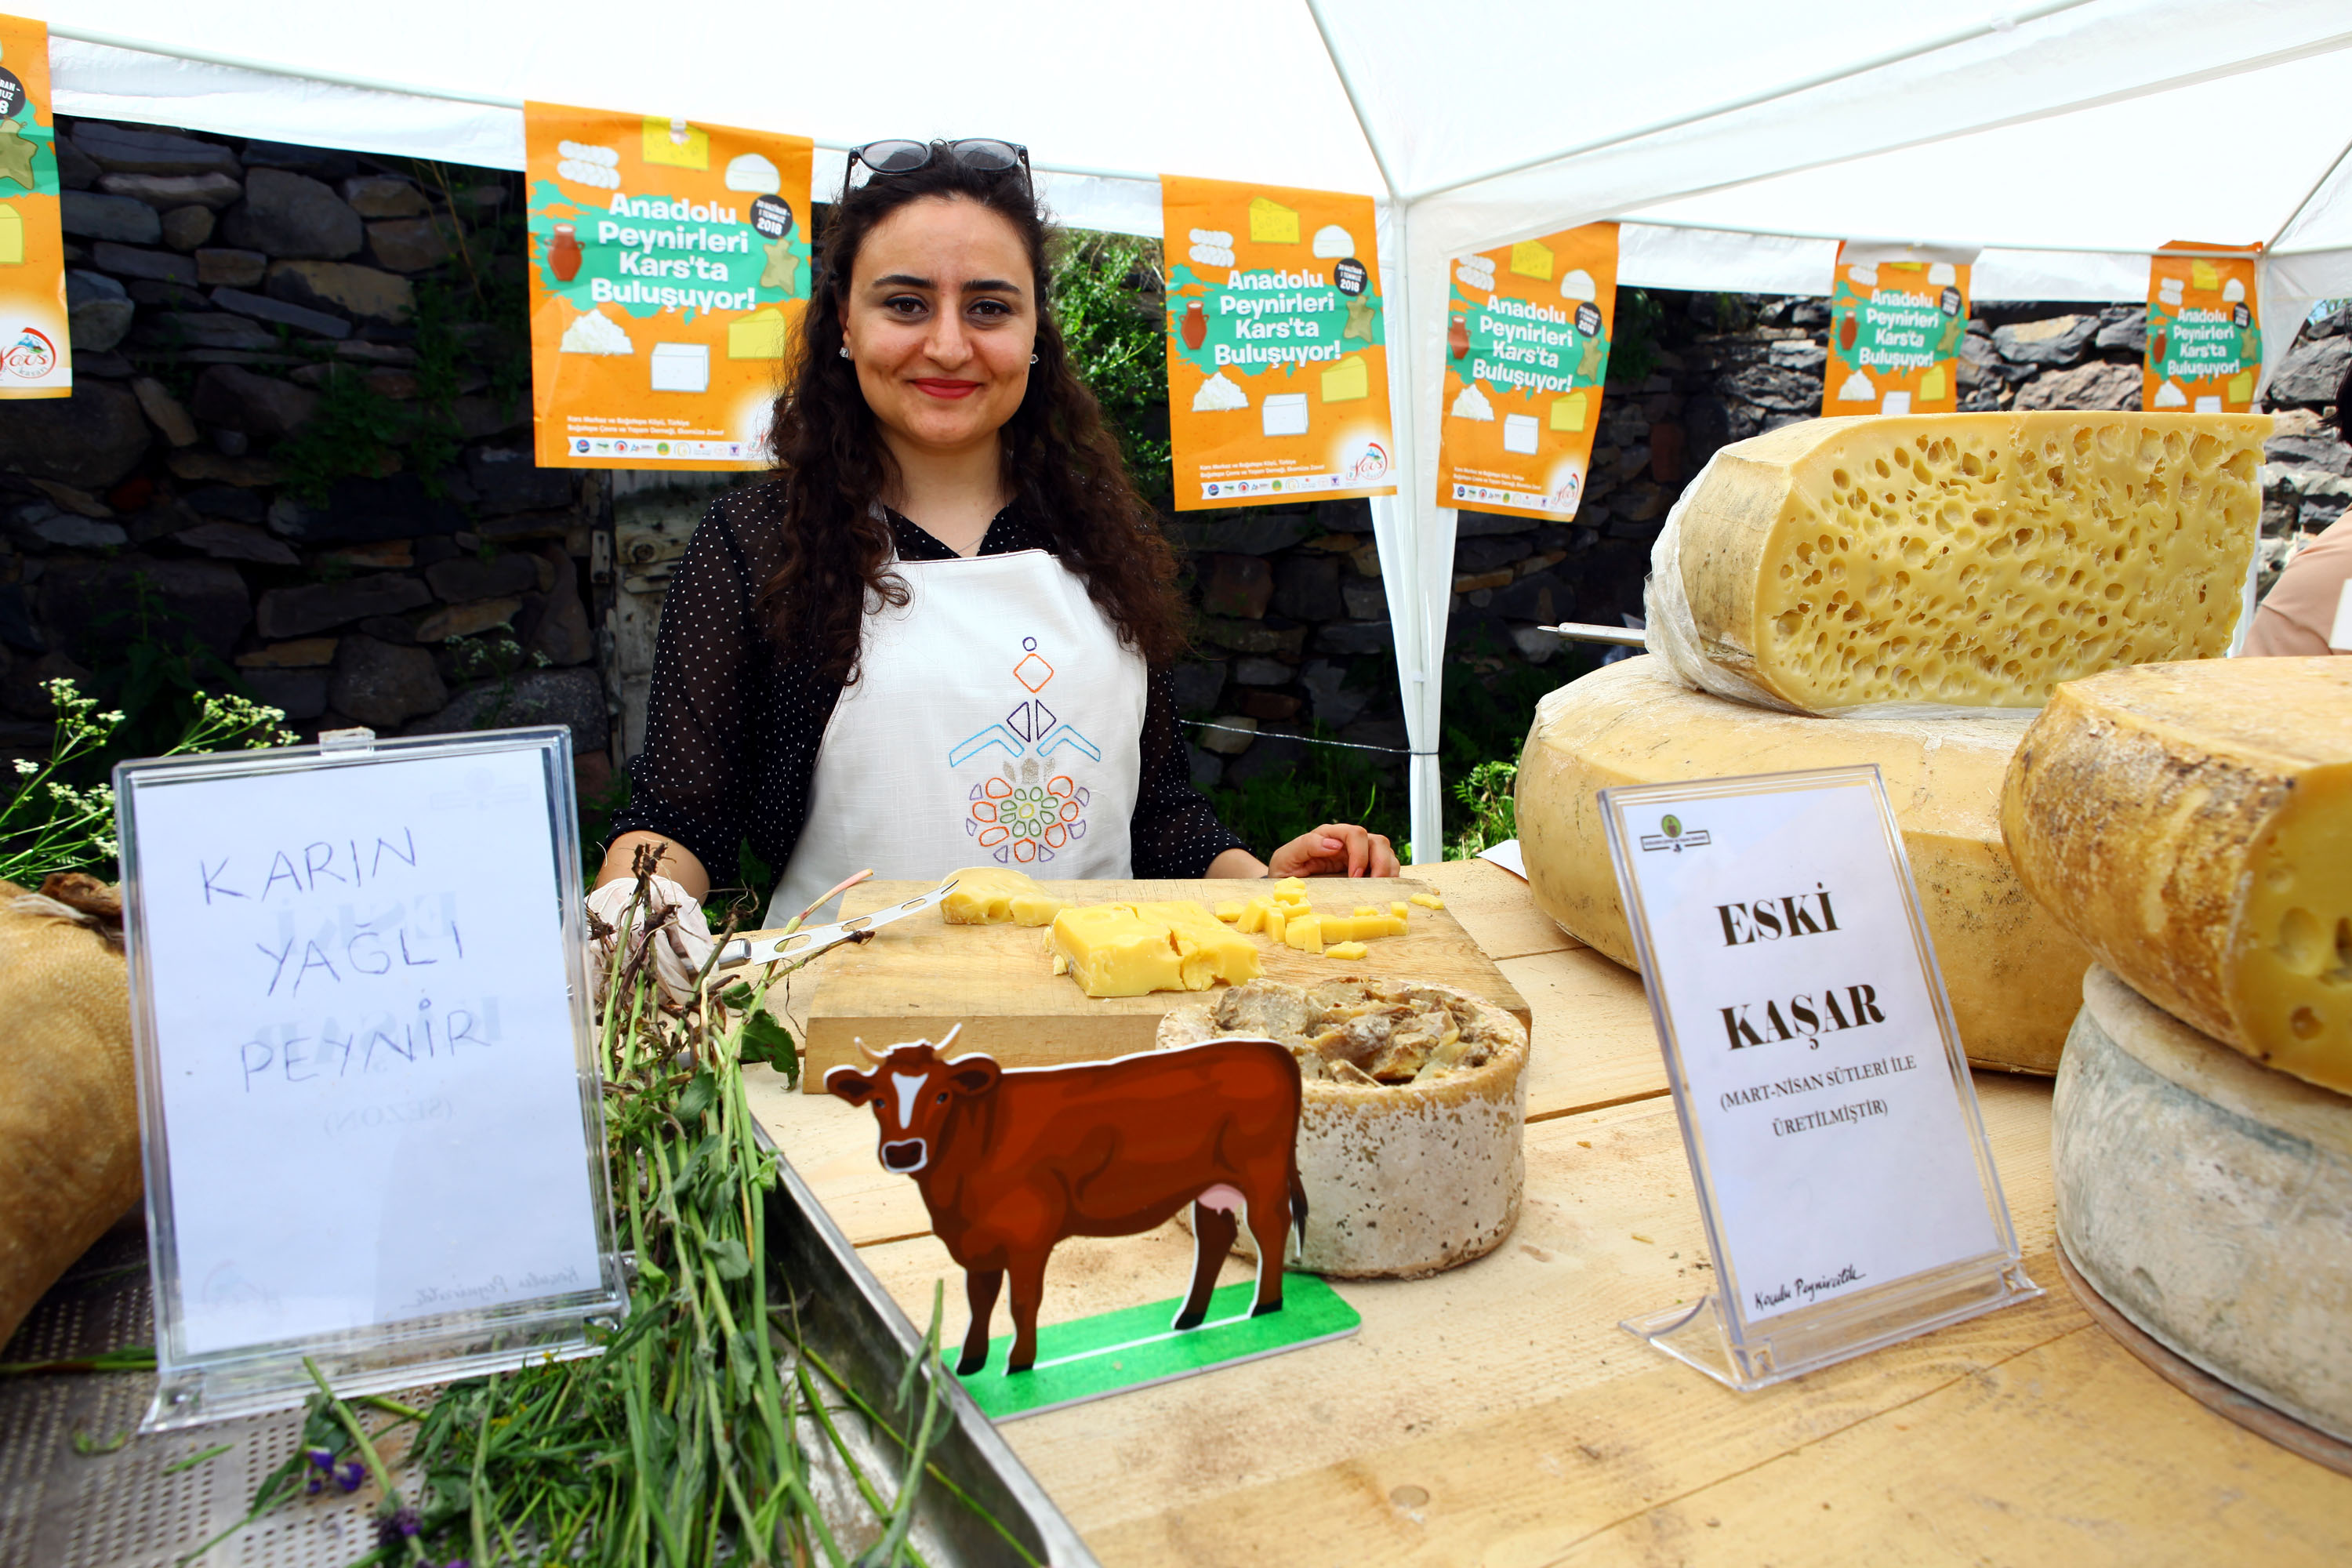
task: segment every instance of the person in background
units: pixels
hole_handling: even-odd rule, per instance
[[[2294,555],[2258,607],[2243,649],[2245,656],[2309,656],[2352,653],[2352,605],[2347,602],[2352,581],[2352,510],[2348,510]],[[2336,423],[2340,438],[2352,443],[2352,370],[2348,370],[2336,397]],[[2331,636],[2338,626],[2347,627],[2342,646],[2331,646]]]
[[[1389,840],[1353,824],[1323,824],[1256,858],[1192,785],[1169,663],[1181,648],[1184,613],[1171,551],[1071,363],[1049,308],[1048,238],[1022,148],[1000,141],[874,142],[852,153],[844,198],[834,209],[811,302],[797,330],[795,384],[773,405],[774,479],[719,499],[691,540],[661,615],[645,745],[590,907],[626,893],[637,848],[663,845],[669,899],[682,909],[735,867],[740,839],[782,872],[765,922],[781,926],[860,869],[925,882],[992,859],[1049,879],[1397,874]]]

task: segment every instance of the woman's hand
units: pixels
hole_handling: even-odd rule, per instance
[[[1353,824],[1326,824],[1296,838],[1276,850],[1269,863],[1269,874],[1276,877],[1329,875],[1388,878],[1399,875],[1399,864],[1389,839]]]

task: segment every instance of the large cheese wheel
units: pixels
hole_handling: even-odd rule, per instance
[[[1530,887],[1538,904],[1567,931],[1625,966],[1636,963],[1595,795],[1602,787],[1876,763],[1899,821],[1918,893],[1969,1058],[1979,1065],[2042,1073],[2055,1071],[2089,956],[2016,882],[2000,840],[1997,811],[2002,777],[2024,725],[2000,718],[1922,721],[1824,719],[1769,711],[1692,691],[1671,680],[1658,659],[1641,657],[1613,664],[1549,694],[1539,702],[1517,776],[1517,826]]]
[[[1676,555],[1697,643],[1707,659],[1795,707],[1814,711],[1885,701],[2037,706],[2057,680],[2128,664],[2222,655],[2231,641],[2263,504],[2258,475],[2269,416],[2053,412],[1831,418],[1791,425],[1722,449],[1678,509]]]
[[[2336,1437],[2352,1440],[2352,1102],[2260,1067],[2158,1010],[2103,968],[2093,967],[2053,1093],[2053,1157],[2058,1237],[2077,1270],[2125,1317],[2171,1350],[2236,1388]]]
[[[2352,660],[2325,658],[2237,658],[2117,670],[2063,685],[2028,733],[2008,778],[2001,814],[2004,834],[2022,883],[2106,965],[2159,1006],[2201,1032],[2315,1083],[2352,1093]]]

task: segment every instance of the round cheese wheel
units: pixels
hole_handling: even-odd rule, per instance
[[[2223,1382],[2321,1431],[2352,1441],[2352,1101],[2265,1068],[2170,1017],[2104,968],[2093,967],[2054,1090],[2053,1154],[2059,1237],[2075,1268],[2121,1313],[2164,1345]]]
[[[2025,726],[2018,719],[1830,720],[1756,709],[1681,687],[1655,658],[1638,657],[1609,665],[1541,700],[1517,774],[1517,827],[1531,890],[1538,906],[1571,934],[1628,968],[1637,963],[1595,796],[1601,788],[1876,763],[1901,826],[1916,885],[1969,1059],[1979,1066],[2046,1074],[2055,1071],[2090,955],[2017,882],[2000,833],[2000,782]]]
[[[1442,996],[1475,1019],[1475,1026],[1493,1045],[1484,1064],[1405,1083],[1354,1083],[1311,1077],[1305,1081],[1296,1150],[1309,1213],[1297,1267],[1337,1278],[1423,1278],[1482,1257],[1500,1244],[1516,1224],[1523,1195],[1526,1033],[1513,1016],[1467,994],[1442,987],[1414,985],[1414,994]],[[1167,1049],[1230,1034],[1213,1022],[1211,1004],[1175,1008],[1158,1026],[1157,1047]],[[1246,1229],[1236,1239],[1237,1251],[1252,1254]]]
[[[2273,1067],[2328,1088],[2352,1093],[2352,659],[2320,657],[2210,660],[2114,670],[2062,685],[2027,734],[2007,779],[2001,825],[2022,884],[2105,965],[2172,1016]]]

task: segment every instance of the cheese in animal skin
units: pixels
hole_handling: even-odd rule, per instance
[[[2352,1100],[2263,1068],[2161,1011],[2104,968],[2093,966],[2053,1096],[2051,1147],[2058,1237],[2071,1263],[2109,1303],[2145,1331],[2212,1375],[2314,1427],[2352,1441]]]
[[[2352,1093],[2352,660],[2317,657],[2212,660],[2115,670],[2061,686],[2029,732],[2009,773],[2000,815],[2008,847],[2023,885],[2105,965],[2173,1017],[2271,1066],[2341,1092]]]
[[[1636,963],[1594,794],[1601,788],[1865,763],[1876,763],[1904,835],[1916,885],[1969,1059],[1979,1065],[2048,1074],[2056,1068],[2090,954],[2018,882],[2002,845],[1999,816],[2001,780],[2025,726],[2016,720],[1827,720],[1768,710],[1692,691],[1672,680],[1659,658],[1641,656],[1602,668],[1540,700],[1517,775],[1517,825],[1530,889],[1539,907],[1563,928],[1625,967]]]
[[[1049,894],[1026,875],[1005,868],[982,867],[961,869],[950,874],[957,884],[940,906],[944,922],[951,924],[1013,924],[1029,927],[1047,926],[1066,902]]]
[[[2263,504],[2258,475],[2268,416],[2050,412],[1847,417],[1801,422],[1723,448],[1681,507],[1677,561],[1699,643],[1710,661],[1798,708],[1817,712],[1885,700],[2032,707],[2059,681],[2126,665],[2223,655],[2236,623]]]

